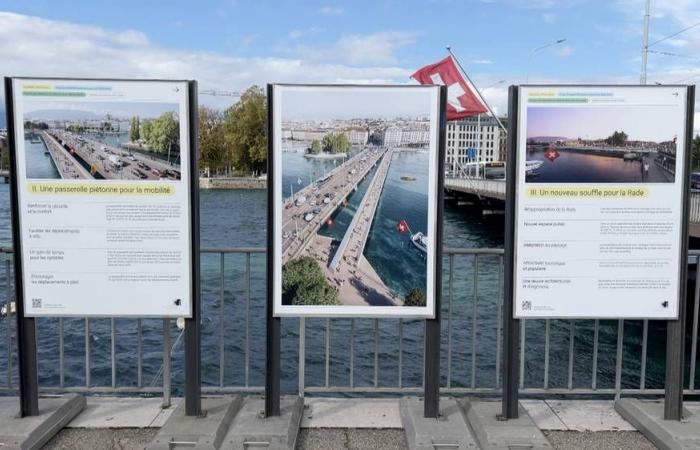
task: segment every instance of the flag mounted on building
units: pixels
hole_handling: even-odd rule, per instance
[[[447,120],[455,120],[476,115],[487,112],[488,108],[476,89],[460,72],[456,66],[451,55],[438,62],[424,67],[418,70],[411,76],[421,84],[426,85],[446,85],[448,93],[447,106]]]

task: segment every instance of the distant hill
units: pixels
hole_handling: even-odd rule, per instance
[[[25,115],[25,117],[31,120],[98,120],[104,117],[89,111],[60,109],[48,109],[46,110],[34,111]]]
[[[527,140],[528,142],[532,141],[536,142],[549,143],[559,141],[564,141],[569,140],[569,138],[561,136],[537,136],[533,137],[528,137]]]

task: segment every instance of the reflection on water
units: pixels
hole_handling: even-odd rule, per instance
[[[560,150],[557,158],[550,160],[545,156],[546,150],[527,150],[527,161],[542,161],[541,166],[532,174],[528,174],[526,178],[527,182],[643,182],[643,163],[639,161],[627,161],[622,158],[588,153],[582,153],[564,150]],[[654,164],[650,160],[648,164]]]

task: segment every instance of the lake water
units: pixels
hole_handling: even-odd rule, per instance
[[[527,182],[643,182],[643,169],[641,161],[626,161],[622,158],[618,157],[576,152],[563,150],[559,151],[556,159],[550,160],[545,157],[546,150],[528,150],[527,155],[528,162],[534,160],[544,162],[536,171],[536,175],[527,175]]]
[[[44,179],[57,179],[61,177],[50,155],[46,153],[46,148],[43,141],[33,142],[30,140],[25,140],[27,175],[28,178]]]
[[[475,267],[472,256],[455,256],[452,307],[452,386],[468,386],[470,381],[473,305],[477,298],[476,375],[477,386],[490,387],[495,381],[496,331],[498,281],[498,258],[480,257],[478,265],[478,290],[474,287]],[[217,385],[219,381],[219,336],[221,311],[224,317],[225,385],[242,385],[244,381],[246,287],[244,255],[227,255],[224,261],[223,305],[221,299],[220,255],[205,254],[202,258],[203,385]],[[201,242],[206,247],[266,247],[266,192],[252,190],[201,191]],[[503,247],[503,218],[484,219],[480,214],[446,204],[444,215],[444,245],[450,247]],[[251,256],[250,351],[250,385],[264,385],[265,315],[265,254]],[[111,380],[110,357],[110,319],[90,320],[91,337],[91,386],[108,386]],[[136,385],[136,320],[116,319],[117,385]],[[66,386],[84,385],[85,381],[84,319],[65,319],[65,336]],[[38,325],[40,383],[45,386],[58,386],[58,320],[40,318]],[[374,320],[358,318],[355,322],[355,386],[372,385],[374,373]],[[379,386],[395,386],[397,382],[398,352],[398,320],[380,320],[378,328],[379,356]],[[325,379],[325,319],[307,319],[306,375],[307,385],[322,385]],[[421,386],[423,322],[416,320],[404,322],[403,386]],[[350,320],[332,319],[330,384],[348,386]],[[550,387],[566,387],[570,321],[552,320],[551,324]],[[593,321],[578,320],[576,325],[573,387],[590,387],[593,343]],[[543,378],[544,356],[544,321],[527,321],[525,386],[541,387]],[[162,359],[161,337],[163,322],[159,320],[143,320],[144,384],[160,385],[158,374]],[[282,324],[282,387],[284,392],[294,392],[297,385],[298,319],[283,319]],[[617,321],[601,321],[597,381],[600,388],[613,388]],[[641,338],[641,321],[626,321],[622,387],[636,387],[639,381]],[[647,388],[662,387],[665,333],[663,325],[650,324]],[[405,167],[390,176],[386,198],[379,207],[379,215],[389,225],[406,211],[393,212],[392,190],[411,189],[410,184],[399,183],[395,178],[411,171]],[[11,245],[8,185],[0,185],[0,244]],[[368,249],[372,261],[398,279],[403,265],[411,262],[388,254],[375,255]],[[446,257],[444,268],[442,373],[445,380],[447,359],[448,261]],[[336,213],[333,230],[321,231],[334,236],[348,223],[363,188],[362,184],[345,210]],[[180,340],[173,352],[173,390],[180,395],[183,379],[183,349]],[[7,319],[0,321],[0,378],[6,379]],[[5,278],[0,274],[0,300],[5,301]],[[329,162],[308,161],[298,163],[315,166]],[[170,329],[174,343],[179,332],[173,325]],[[420,228],[419,220],[406,216]]]

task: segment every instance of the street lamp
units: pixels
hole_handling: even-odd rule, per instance
[[[534,55],[540,51],[553,46],[561,44],[567,40],[566,38],[562,38],[555,41],[532,49],[528,57],[526,76],[526,84],[530,83],[529,82],[529,72],[531,61]]]

